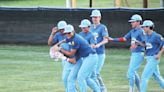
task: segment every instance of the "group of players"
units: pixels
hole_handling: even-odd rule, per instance
[[[124,42],[130,40],[130,44],[131,56],[127,75],[129,80],[129,92],[134,92],[134,85],[136,84],[137,88],[139,92],[146,92],[148,81],[151,76],[154,76],[155,80],[156,80],[164,90],[164,80],[161,76],[159,70],[158,64],[163,51],[164,51],[164,41],[161,35],[153,31],[154,27],[154,23],[150,20],[145,20],[141,26],[142,21],[142,17],[138,14],[134,14],[129,21],[132,27],[132,29],[123,37],[117,38],[113,38],[109,37],[107,29],[105,25],[101,23],[101,12],[98,10],[93,10],[91,14],[92,22],[93,24],[87,19],[82,20],[79,26],[82,30],[80,33],[76,33],[72,25],[68,24],[64,21],[59,21],[56,27],[53,28],[48,40],[48,45],[52,46],[51,52],[59,52],[63,54],[66,58],[62,59],[63,70],[62,79],[64,83],[65,88],[65,92],[77,92],[76,84],[76,80],[77,80],[79,87],[80,92],[87,92],[87,85],[95,92],[107,92],[107,88],[106,88],[102,79],[100,75],[100,72],[103,66],[105,59],[105,44],[109,42]],[[141,82],[137,71],[144,60],[144,56],[146,56],[147,62],[144,69],[141,78]]]

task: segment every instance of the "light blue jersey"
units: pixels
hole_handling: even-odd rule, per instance
[[[160,50],[163,46],[163,40],[162,36],[155,32],[154,32],[150,35],[146,35],[146,56],[152,56],[157,55]]]
[[[108,37],[108,33],[107,28],[105,25],[101,24],[97,25],[95,29],[93,24],[92,24],[90,29],[94,36],[97,43],[101,42],[101,40],[102,42],[104,37]],[[97,54],[104,54],[105,52],[105,45],[101,45],[98,49],[97,47],[96,50]]]
[[[98,57],[98,62],[96,66],[96,74],[99,82],[100,88],[101,90],[105,90],[106,88],[104,83],[100,75],[100,72],[104,64],[105,60],[105,45],[101,45],[98,49],[97,47],[96,50]],[[104,39],[104,37],[108,37],[108,33],[107,28],[105,25],[101,24],[100,24],[95,27],[93,23],[90,28],[90,30],[93,34],[94,35],[94,39],[95,39],[97,44],[103,41]]]
[[[138,89],[139,91],[140,89],[140,79],[138,74],[137,71],[144,60],[144,53],[143,53],[145,50],[145,48],[139,45],[137,45],[137,47],[131,50],[132,54],[131,55],[130,63],[129,64],[127,76],[129,80],[130,90],[130,92],[134,92],[134,85],[135,83]],[[143,32],[145,31],[141,28],[134,28],[136,29],[132,29],[123,37],[127,40],[133,41],[131,40],[137,40],[141,42],[145,42],[145,36]]]
[[[141,81],[141,92],[146,92],[147,88],[148,82],[151,76],[155,77],[154,78],[161,87],[162,88],[164,89],[164,80],[160,74],[159,67],[158,65],[160,61],[156,58],[156,56],[164,46],[162,45],[164,45],[163,42],[164,42],[162,36],[159,36],[161,35],[155,32],[152,32],[151,36],[150,34],[149,36],[147,33],[145,42],[146,44],[146,56],[147,64],[146,64],[142,74]]]
[[[143,29],[141,28],[136,28],[131,30],[123,37],[127,39],[125,40],[134,40],[132,39],[137,40],[141,42],[144,42],[145,41],[145,37],[143,33]],[[139,45],[138,44],[137,48],[133,49],[132,52],[144,52],[145,50],[145,48]]]
[[[62,40],[66,39],[66,36],[61,33],[62,32],[58,32],[54,35],[53,40],[53,44],[55,44],[61,41]]]
[[[96,44],[96,42],[92,33],[90,32],[84,33],[86,32],[80,32],[79,35],[80,35],[85,39],[86,39],[89,44],[91,45],[92,44]],[[93,63],[95,63],[94,69],[91,74],[91,75],[87,77],[93,79],[96,83],[96,85],[97,83],[99,87],[98,78],[97,80],[96,68],[98,63],[98,60],[96,59],[95,60]],[[89,80],[91,79],[87,79],[86,81],[89,87],[94,91],[96,88],[93,86],[92,81]],[[97,54],[95,54],[95,58],[96,58],[98,58]],[[96,53],[96,49],[94,49],[95,51]],[[100,89],[101,88],[99,88],[99,89]],[[95,90],[95,92],[96,92],[96,91]]]
[[[94,36],[91,32],[83,33],[85,32],[80,32],[79,35],[80,35],[85,39],[86,39],[89,44],[96,44],[96,39],[95,41]]]

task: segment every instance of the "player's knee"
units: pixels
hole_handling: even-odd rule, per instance
[[[84,81],[85,79],[82,75],[78,75],[77,78],[78,82]]]
[[[69,77],[63,76],[62,75],[62,80],[64,83],[67,82],[67,78]]]
[[[67,79],[67,83],[72,83],[76,81],[76,78],[72,77],[68,77]]]
[[[135,78],[135,72],[130,70],[127,72],[127,78]]]

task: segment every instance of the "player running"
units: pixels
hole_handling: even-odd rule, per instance
[[[93,10],[91,14],[93,24],[91,26],[90,30],[93,34],[95,38],[97,44],[93,47],[96,48],[96,52],[98,56],[98,62],[96,66],[96,72],[99,83],[101,90],[101,92],[106,92],[107,90],[100,75],[100,72],[104,64],[105,60],[105,44],[108,43],[108,34],[107,27],[103,24],[100,23],[101,19],[101,14],[99,10]]]
[[[80,90],[80,92],[87,92],[87,87],[86,80],[88,80],[89,76],[92,72],[94,69],[94,67],[96,63],[96,57],[95,59],[96,54],[95,54],[96,52],[91,47],[86,40],[79,35],[75,33],[74,29],[72,25],[67,25],[64,31],[65,35],[66,33],[67,39],[66,37],[66,42],[72,46],[72,47],[71,51],[67,51],[61,48],[62,49],[58,49],[59,51],[68,56],[70,56],[74,55],[76,58],[77,63],[76,61],[76,63],[71,70],[70,74],[69,75],[67,80],[68,80],[67,86],[68,92],[76,92],[75,85],[76,78],[77,78]],[[90,79],[92,84],[91,85],[96,89],[93,91],[97,92],[101,92],[100,91],[95,81],[91,79]]]
[[[55,45],[56,45],[60,43],[60,41],[64,40],[65,38],[66,40],[66,37],[64,33],[63,34],[64,30],[64,29],[67,25],[68,24],[64,21],[59,21],[57,25],[58,26],[53,28],[50,37],[49,35],[48,44],[50,47],[51,45],[51,49],[49,50],[54,50],[52,49],[54,44]],[[62,61],[63,70],[62,75],[62,81],[63,79],[65,89],[67,89],[67,81],[68,75],[73,65],[72,63],[68,62],[68,60],[64,59]],[[70,45],[66,43],[62,43],[61,46],[62,48],[68,51],[72,48],[71,47]],[[50,52],[55,53],[53,51]],[[72,58],[74,57],[69,57]],[[70,61],[72,61],[71,59]]]
[[[93,49],[94,45],[95,47],[96,42],[94,38],[94,34],[93,36],[92,32],[90,32],[90,29],[91,23],[88,19],[84,19],[80,22],[82,23],[78,26],[81,28],[82,31],[78,34],[81,35],[86,41],[87,39],[87,41]],[[98,60],[97,61],[98,58],[95,54],[96,58],[95,56],[96,60],[95,58],[96,61],[93,62],[97,62],[96,63],[94,67],[95,67],[92,73],[89,77],[93,79],[97,84],[99,87],[99,85],[96,73],[96,67]],[[93,84],[92,86],[90,82],[92,82],[92,80],[86,80],[88,85],[91,89],[94,89],[92,90],[95,92],[97,91],[94,91],[95,89],[93,86]],[[94,49],[95,51],[96,53],[96,49]]]
[[[164,79],[161,77],[158,64],[159,64],[160,60],[160,58],[164,50],[164,40],[162,36],[154,31],[153,32],[154,27],[154,23],[150,20],[146,20],[144,21],[142,26],[146,34],[146,41],[145,39],[146,47],[146,57],[147,63],[143,71],[141,79],[141,91],[139,92],[146,92],[148,82],[150,77],[153,75],[153,76],[155,79],[160,85],[164,90]]]
[[[129,86],[130,84],[129,92],[134,92],[134,85],[135,83],[139,92],[140,92],[140,79],[138,74],[137,71],[144,60],[144,51],[145,51],[144,47],[140,44],[136,43],[136,41],[140,42],[140,43],[144,42],[145,41],[145,37],[143,32],[144,32],[142,28],[141,27],[142,17],[140,15],[136,14],[134,14],[129,21],[131,24],[132,28],[124,37],[116,38],[112,38],[114,39],[109,38],[110,41],[119,42],[124,42],[130,40],[131,40],[131,47],[130,45],[131,53],[131,57],[128,70],[127,75],[127,76],[129,80]]]

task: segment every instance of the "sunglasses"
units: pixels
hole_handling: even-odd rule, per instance
[[[71,34],[71,32],[67,32],[69,33],[64,33],[67,34]]]
[[[142,28],[146,27],[150,27],[148,26],[143,26]]]

